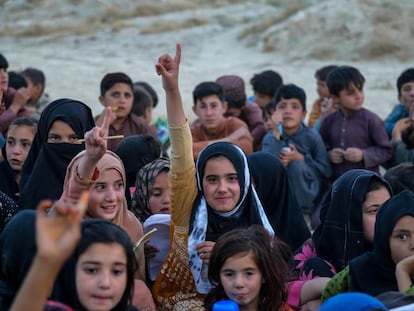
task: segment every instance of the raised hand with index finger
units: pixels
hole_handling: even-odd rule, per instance
[[[181,45],[177,42],[176,49],[176,53],[173,59],[169,54],[165,54],[159,57],[158,62],[155,66],[157,74],[162,76],[163,89],[168,90],[178,90],[178,83],[179,69],[181,58]]]

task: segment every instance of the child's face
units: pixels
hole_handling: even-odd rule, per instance
[[[4,92],[7,90],[8,86],[8,74],[7,69],[3,68],[0,68],[0,90]]]
[[[319,96],[319,98],[324,98],[329,97],[329,90],[326,81],[323,81],[318,78],[316,78],[317,84],[317,92]]]
[[[403,259],[410,256],[414,255],[414,217],[406,215],[400,218],[395,225],[389,241],[390,245],[391,257],[395,264],[399,263]]]
[[[334,100],[339,105],[340,109],[346,113],[354,111],[357,111],[361,109],[364,101],[364,93],[363,89],[358,89],[354,84],[350,84],[348,88],[340,91],[339,96],[332,96]]]
[[[155,181],[151,190],[151,195],[149,199],[149,204],[152,214],[170,214],[170,205],[169,184],[169,180],[167,172],[163,171],[156,177]]]
[[[220,281],[228,298],[236,302],[242,308],[248,310],[257,310],[260,290],[264,280],[262,274],[257,265],[253,257],[252,253],[242,253],[228,258],[225,262],[220,271]]]
[[[377,213],[382,204],[390,198],[390,194],[386,187],[380,187],[379,189],[368,192],[365,197],[365,200],[362,205],[362,213],[363,233],[365,241],[369,242],[373,242],[374,238],[374,232],[376,216]]]
[[[108,311],[113,309],[120,301],[126,288],[127,278],[127,260],[125,251],[121,245],[116,243],[104,244],[106,243],[94,243],[84,253],[80,255],[76,265],[76,287],[80,303],[87,310],[95,310]]]
[[[240,187],[237,173],[232,162],[223,156],[220,156],[209,159],[206,164],[202,184],[204,195],[208,205],[216,211],[221,212],[228,212],[234,209],[240,198]]]
[[[306,116],[306,112],[298,99],[295,98],[287,99],[282,98],[276,107],[276,112],[281,114],[283,131],[288,134],[292,134],[296,132],[300,127],[302,122]]]
[[[25,78],[25,79],[27,83],[27,88],[29,92],[30,96],[30,103],[32,103],[36,104],[40,98],[43,92],[43,86],[39,84],[37,85],[33,84],[32,80],[30,78],[26,77]]]
[[[193,111],[197,116],[202,124],[206,129],[208,131],[214,131],[219,128],[219,127],[224,120],[224,114],[227,109],[227,102],[221,102],[217,95],[210,95],[200,99],[198,99],[195,106],[193,106]]]
[[[269,96],[265,94],[258,92],[254,92],[254,102],[259,105],[262,109],[272,100],[272,97]]]
[[[401,102],[406,108],[409,112],[411,106],[414,104],[414,82],[407,82],[402,85],[400,92],[401,93],[400,98],[399,98]]]
[[[266,131],[272,130],[273,128],[273,124],[271,116],[273,115],[268,113],[269,112],[264,111],[263,113],[263,117],[265,125]],[[273,110],[272,114],[273,112],[274,112]]]
[[[132,89],[129,84],[123,83],[115,83],[112,87],[105,92],[104,96],[99,97],[100,102],[106,107],[112,107],[113,111],[117,118],[122,119],[126,119],[131,111],[132,106],[133,102],[133,93]]]
[[[103,171],[98,179],[90,192],[88,206],[88,212],[92,217],[104,219],[112,222],[118,212],[123,206],[125,194],[124,185],[121,175],[116,169],[109,169]]]
[[[7,135],[6,150],[6,154],[7,160],[12,169],[17,172],[20,172],[30,149],[34,136],[34,129],[28,126],[21,125],[23,126],[11,126],[8,131]]]
[[[225,112],[225,117],[229,117],[229,116],[237,118],[239,118],[242,112],[242,109],[235,107],[228,107],[226,113]]]
[[[152,120],[152,107],[150,106],[146,108],[144,112],[143,117],[148,123],[149,124],[151,124]]]
[[[49,129],[47,142],[50,143],[63,143],[80,144],[79,139],[79,138],[72,128],[69,124],[65,122],[60,120],[55,120],[57,121],[54,121],[50,129]]]

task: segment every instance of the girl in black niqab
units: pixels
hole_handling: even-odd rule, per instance
[[[68,124],[73,130],[78,138],[83,138],[85,132],[95,127],[91,109],[83,103],[79,101],[70,99],[59,99],[49,104],[42,112],[38,125],[38,129],[28,156],[22,170],[22,174],[19,186],[21,190],[20,199],[18,203],[21,209],[35,209],[39,202],[43,199],[49,199],[56,200],[60,198],[63,188],[63,183],[65,178],[67,166],[75,155],[84,149],[84,144],[70,143],[48,143],[48,137],[49,131],[55,121],[59,120]]]

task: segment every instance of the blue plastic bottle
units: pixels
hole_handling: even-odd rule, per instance
[[[214,303],[212,310],[215,311],[239,311],[239,308],[237,303],[231,300],[224,300]]]

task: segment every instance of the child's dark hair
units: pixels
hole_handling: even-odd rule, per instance
[[[134,275],[138,267],[135,255],[133,249],[134,245],[127,233],[122,229],[113,223],[105,221],[100,221],[92,222],[90,224],[82,226],[82,237],[76,249],[76,256],[78,259],[80,255],[87,251],[90,246],[97,243],[112,244],[116,244],[121,245],[125,252],[127,263],[126,270],[127,268],[127,283],[125,291],[118,306],[122,305],[126,307],[132,300],[132,294],[134,283]],[[122,311],[126,309],[118,309]]]
[[[276,109],[277,102],[276,101],[274,97],[263,109],[263,119],[266,119],[266,116],[271,116]]]
[[[414,82],[414,68],[409,68],[407,69],[401,73],[397,80],[397,84],[398,96],[401,96],[401,89],[403,85],[404,84],[410,82]]]
[[[283,84],[283,80],[280,74],[272,70],[267,70],[255,75],[251,78],[250,83],[252,87],[254,92],[262,93],[270,97],[274,97],[277,91]]]
[[[1,69],[5,69],[7,70],[9,66],[9,64],[7,60],[3,55],[4,54],[0,54],[0,67]]]
[[[314,77],[322,81],[326,82],[329,74],[330,72],[339,67],[336,65],[329,65],[322,67],[315,71]]]
[[[244,81],[240,76],[234,75],[224,75],[216,79],[216,83],[222,86],[224,93],[225,99],[228,105],[228,108],[232,108],[241,109],[246,105],[246,98],[245,85]]]
[[[193,92],[193,99],[194,107],[198,101],[196,100],[200,100],[205,97],[211,95],[217,95],[221,102],[224,102],[225,98],[224,97],[224,92],[222,87],[218,84],[214,82],[202,82],[196,86]]]
[[[327,83],[330,94],[338,97],[340,92],[349,88],[353,83],[357,89],[362,90],[365,82],[365,78],[357,68],[349,66],[340,66],[331,72],[330,72],[327,78]]]
[[[38,124],[37,120],[32,117],[20,117],[15,119],[14,119],[10,125],[9,124],[9,129],[13,127],[26,126],[32,128],[33,133],[35,134],[37,130],[37,124]]]
[[[30,79],[34,86],[35,85],[41,85],[43,89],[44,88],[46,79],[44,74],[41,70],[34,68],[30,67],[25,69],[21,72],[21,75],[29,79]]]
[[[398,194],[404,190],[414,191],[414,164],[410,162],[405,162],[391,168],[384,174],[384,178],[390,185],[392,189],[394,195]]]
[[[131,110],[131,112],[137,115],[142,117],[147,109],[151,107],[152,108],[153,107],[153,103],[151,95],[150,95],[144,87],[134,85],[133,94],[134,92],[134,97],[133,104]]]
[[[115,72],[113,73],[109,73],[105,75],[101,81],[100,88],[100,92],[101,96],[105,95],[106,91],[113,87],[116,83],[123,83],[129,85],[131,88],[131,92],[133,89],[133,83],[130,77],[124,73],[120,72]]]
[[[281,86],[275,96],[275,101],[276,105],[283,99],[298,99],[300,102],[302,106],[304,111],[306,111],[306,95],[304,90],[300,87],[294,84],[287,84],[282,86]]]
[[[9,81],[8,85],[16,90],[20,89],[21,88],[26,87],[28,86],[26,81],[22,75],[14,71],[9,71],[8,75],[9,77]]]
[[[54,293],[55,297],[52,298],[68,305],[76,310],[83,310],[78,297],[76,285],[76,265],[80,256],[88,250],[88,248],[97,243],[121,245],[125,252],[127,261],[126,270],[127,275],[126,286],[124,293],[119,303],[111,310],[116,311],[126,311],[132,300],[132,294],[134,287],[134,274],[137,268],[136,258],[133,249],[133,243],[125,231],[113,223],[99,219],[90,219],[82,222],[82,228],[81,232],[82,236],[74,252],[63,268],[55,285]]]
[[[156,92],[152,86],[146,82],[144,81],[140,81],[138,82],[134,82],[134,87],[136,86],[140,86],[142,87],[150,94],[152,99],[153,107],[154,109],[157,105],[159,100]]]
[[[389,184],[380,178],[374,175],[371,179],[367,188],[364,201],[365,201],[366,197],[368,193],[373,191],[378,190],[383,187],[384,187],[390,192],[390,196],[392,194],[391,192],[392,190]]]
[[[218,239],[213,249],[210,259],[208,275],[210,281],[214,286],[207,295],[205,299],[205,307],[207,311],[212,310],[213,304],[217,301],[225,299],[229,299],[226,295],[220,280],[220,273],[223,266],[230,257],[251,253],[262,275],[263,283],[259,294],[258,305],[258,310],[267,311],[280,309],[287,299],[287,291],[285,283],[287,272],[287,266],[284,257],[286,248],[284,243],[270,235],[262,226],[254,225],[246,229],[235,229],[224,234]]]

